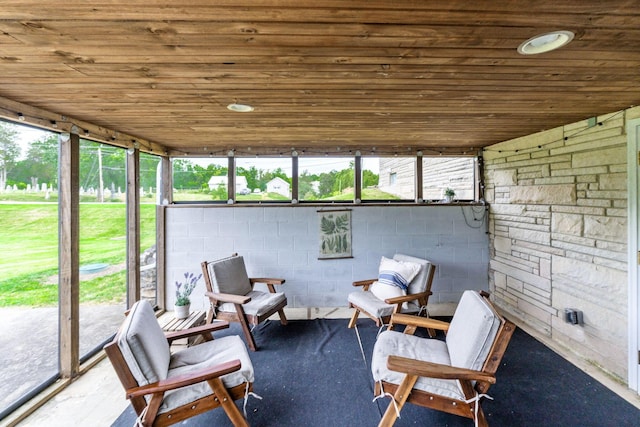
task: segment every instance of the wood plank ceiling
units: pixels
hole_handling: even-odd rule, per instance
[[[79,120],[155,143],[169,154],[224,155],[232,148],[239,154],[288,152],[294,147],[320,153],[338,154],[361,150],[366,153],[469,152],[494,143],[640,104],[640,1],[497,0],[493,1],[325,0],[188,0],[176,1],[154,0],[4,0],[0,8],[0,97],[54,113],[59,121]],[[554,52],[525,56],[516,52],[518,45],[530,37],[554,30],[569,30],[576,34],[572,43]],[[229,111],[225,106],[234,102],[251,105],[256,109],[248,114]],[[15,118],[15,112],[3,110],[4,117]]]

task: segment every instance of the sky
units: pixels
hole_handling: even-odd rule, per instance
[[[18,142],[20,146],[21,150],[19,159],[24,159],[27,153],[30,143],[39,139],[48,134],[49,132],[25,126],[19,125],[17,126],[18,134]]]

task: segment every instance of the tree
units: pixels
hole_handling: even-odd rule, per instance
[[[17,131],[15,125],[5,122],[0,122],[0,191],[5,189],[7,181],[7,170],[13,165],[20,154],[20,148],[18,142],[16,141]]]
[[[16,163],[13,175],[14,180],[24,183],[30,182],[34,185],[39,182],[48,184],[55,187],[57,183],[58,167],[58,138],[57,134],[50,134],[30,143],[25,159]]]

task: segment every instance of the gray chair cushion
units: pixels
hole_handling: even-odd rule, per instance
[[[381,380],[396,384],[400,384],[405,374],[395,371],[389,370],[386,365],[388,356],[395,355],[439,364],[450,365],[450,359],[445,341],[433,339],[427,339],[394,331],[383,331],[375,342],[371,365],[373,377],[376,382]],[[419,377],[414,388],[435,394],[463,400],[464,396],[456,380],[447,380]]]
[[[131,372],[140,386],[146,385],[166,378],[170,359],[170,351],[168,343],[149,302],[145,300],[140,300],[133,305],[121,328],[117,344]]]
[[[172,355],[169,367],[168,378],[174,377],[210,367],[236,359],[240,359],[241,365],[240,370],[223,376],[221,378],[226,388],[232,388],[244,382],[254,382],[254,370],[245,345],[239,336],[234,335],[219,338],[180,350]],[[167,392],[160,409],[159,414],[213,393],[207,382],[203,382]]]
[[[419,293],[424,291],[426,287],[426,282],[428,275],[431,262],[427,260],[407,255],[401,254],[395,254],[393,257],[394,260],[399,261],[416,263],[421,265],[421,268],[417,275],[415,276],[408,286],[407,294],[412,294]]]
[[[253,289],[247,274],[244,261],[242,256],[234,256],[214,262],[210,264],[210,269],[214,292],[221,293],[225,293],[237,295],[246,295]]]
[[[452,366],[477,370],[481,370],[492,346],[500,325],[500,318],[494,310],[478,292],[472,291],[465,291],[462,296],[454,314],[447,334],[446,341],[450,356]]]
[[[282,292],[273,293],[257,291],[251,291],[245,295],[251,297],[251,301],[242,305],[244,311],[247,315],[260,316],[266,313],[282,302],[286,300],[286,295]],[[218,307],[218,311],[235,312],[235,306],[231,303],[223,303]]]

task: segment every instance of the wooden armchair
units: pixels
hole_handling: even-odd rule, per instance
[[[249,395],[253,388],[254,371],[245,346],[239,336],[228,336],[213,340],[211,332],[229,327],[228,322],[218,322],[165,335],[160,326],[149,302],[143,300],[135,303],[115,337],[104,348],[125,390],[126,394],[138,416],[138,426],[168,426],[207,411],[221,406],[235,427],[249,425],[236,406],[235,400]],[[181,350],[171,354],[169,346],[173,340],[190,337],[200,335],[205,341],[198,345]]]
[[[395,403],[391,401],[378,426],[392,426],[406,402],[473,419],[477,426],[488,427],[487,421],[480,405],[481,398],[485,397],[490,385],[496,382],[495,374],[516,326],[498,314],[488,299],[488,294],[471,291],[465,291],[450,324],[432,319],[400,314],[392,315],[392,324],[406,324],[405,333],[386,331],[379,336],[374,348],[372,363],[372,371],[375,382],[375,393],[378,397],[391,396]],[[418,337],[413,334],[417,327],[433,328],[447,332],[446,341]]]
[[[431,288],[436,268],[430,261],[423,259],[397,253],[392,260],[397,262],[418,264],[420,268],[415,276],[410,280],[405,294],[401,294],[400,288],[396,288],[396,295],[381,293],[370,288],[374,286],[385,287],[393,289],[395,287],[376,283],[380,278],[353,282],[353,286],[361,287],[362,291],[351,292],[348,296],[349,306],[355,310],[347,327],[354,328],[360,312],[371,319],[380,327],[389,323],[392,313],[421,313],[427,315],[426,309],[429,297],[432,293]],[[385,258],[381,262],[381,270],[384,262]]]
[[[243,257],[234,254],[230,257],[212,261],[205,261],[201,263],[202,270],[207,290],[206,294],[210,300],[211,308],[207,316],[207,323],[211,322],[213,318],[234,322],[239,322],[242,326],[247,344],[252,351],[256,351],[257,347],[250,326],[256,326],[276,313],[279,314],[281,324],[286,325],[287,321],[284,311],[287,301],[285,294],[281,292],[276,292],[274,285],[280,285],[285,283],[285,279],[271,278],[248,278]],[[266,283],[269,292],[254,290],[255,283]]]

